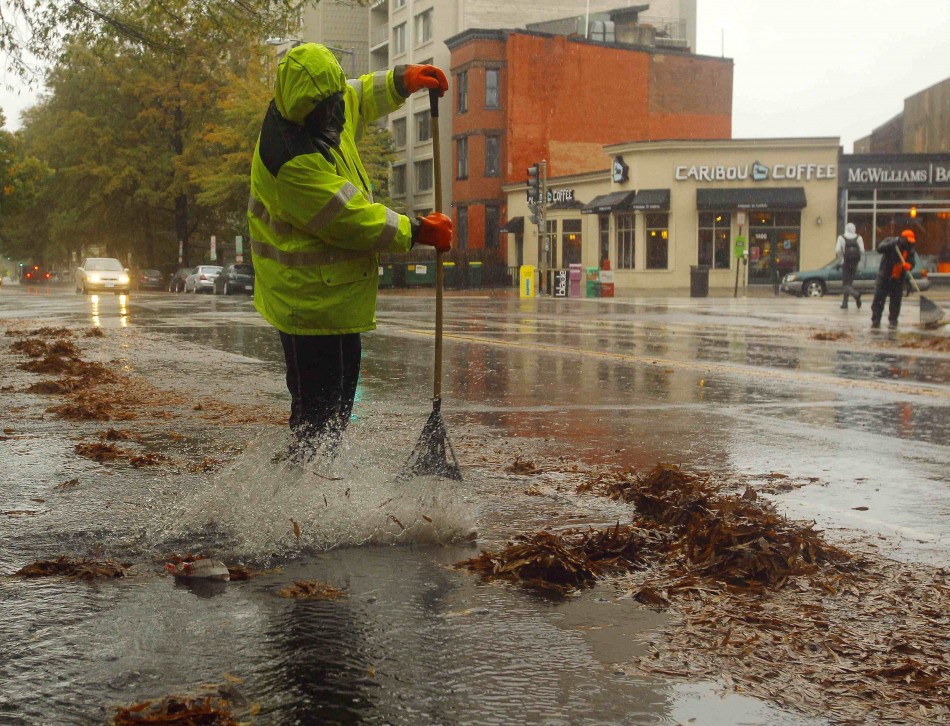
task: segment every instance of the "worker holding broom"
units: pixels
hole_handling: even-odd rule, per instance
[[[874,297],[871,305],[872,317],[872,328],[880,328],[885,300],[889,298],[888,307],[888,323],[891,328],[897,327],[905,288],[905,275],[910,275],[917,260],[915,249],[916,236],[913,230],[904,229],[899,237],[886,240],[877,247],[882,256],[877,277]]]
[[[287,456],[298,463],[309,460],[324,445],[334,451],[350,418],[360,370],[361,333],[374,329],[378,281],[378,255],[382,252],[407,252],[413,244],[428,245],[443,253],[451,248],[452,220],[439,212],[412,219],[373,201],[371,186],[356,146],[363,129],[400,106],[414,92],[431,88],[441,97],[449,87],[444,72],[430,64],[401,66],[347,81],[335,56],[321,44],[302,44],[289,51],[279,64],[273,99],[267,109],[252,162],[248,217],[256,281],[253,303],[262,316],[279,331],[286,365],[286,381],[291,397],[290,427],[294,438]]]

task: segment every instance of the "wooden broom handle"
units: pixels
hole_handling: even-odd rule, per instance
[[[441,392],[443,305],[443,286],[444,282],[443,253],[437,250],[436,269],[436,312],[435,335],[435,351],[433,397],[435,402],[440,402]],[[430,113],[430,122],[433,150],[434,211],[443,212],[443,200],[439,122],[439,89],[429,89]]]

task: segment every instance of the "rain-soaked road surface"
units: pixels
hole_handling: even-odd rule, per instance
[[[442,409],[467,475],[463,485],[421,484],[410,491],[390,483],[431,409],[432,293],[381,295],[378,331],[364,336],[364,374],[347,448],[330,477],[282,469],[269,456],[285,443],[283,428],[263,421],[286,410],[279,343],[245,298],[157,294],[82,297],[65,290],[1,288],[0,323],[6,328],[102,326],[107,336],[78,342],[90,358],[111,363],[166,392],[165,417],[145,421],[68,423],[44,413],[50,397],[24,392],[36,376],[19,370],[6,340],[0,386],[6,433],[0,444],[0,513],[29,510],[30,515],[0,517],[0,572],[7,574],[36,559],[98,554],[134,563],[135,576],[119,582],[0,579],[0,722],[13,724],[86,723],[107,721],[115,707],[231,678],[250,703],[260,704],[256,723],[682,723],[815,723],[747,697],[721,693],[716,684],[669,682],[617,668],[642,654],[642,634],[664,623],[663,616],[601,588],[557,604],[507,586],[485,585],[449,566],[478,552],[471,543],[447,544],[477,526],[480,546],[498,546],[511,535],[554,523],[611,523],[624,516],[627,507],[575,495],[571,487],[540,497],[523,495],[526,483],[502,470],[515,456],[558,455],[566,460],[644,467],[663,460],[768,484],[779,474],[800,485],[776,498],[785,513],[816,521],[834,536],[867,533],[892,557],[945,566],[950,550],[950,354],[907,347],[916,317],[910,304],[901,332],[870,332],[866,311],[839,311],[836,300],[686,298],[518,301],[509,294],[448,296]],[[107,466],[74,456],[74,443],[93,440],[108,424],[133,430],[143,447],[193,461],[224,459],[224,468],[211,474],[182,467]],[[208,549],[222,557],[280,570],[249,582],[206,588],[181,585],[159,573],[167,555]],[[304,602],[276,598],[274,590],[296,579],[324,580],[349,593],[342,601]],[[210,414],[224,404],[261,413],[259,421]],[[303,536],[297,542],[290,521],[299,521]]]

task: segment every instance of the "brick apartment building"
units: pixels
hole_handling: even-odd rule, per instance
[[[579,37],[526,30],[470,29],[445,40],[451,54],[453,187],[453,211],[459,249],[482,250],[479,256],[507,259],[501,229],[507,219],[507,196],[502,186],[524,180],[528,166],[547,159],[547,176],[561,176],[601,170],[605,167],[604,144],[665,139],[727,139],[731,137],[733,60],[701,56],[681,50],[598,42]]]

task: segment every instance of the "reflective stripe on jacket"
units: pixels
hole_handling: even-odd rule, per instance
[[[396,92],[392,71],[377,72],[347,82],[335,58],[325,47],[309,43],[291,50],[279,66],[274,99],[265,119],[252,164],[248,218],[256,279],[254,301],[259,314],[284,333],[310,335],[362,332],[374,328],[378,278],[378,252],[406,252],[412,244],[410,219],[372,201],[369,179],[355,145],[365,126],[402,105],[405,99]],[[303,119],[318,102],[340,91],[345,95],[346,119],[339,146],[321,154],[303,128]]]

